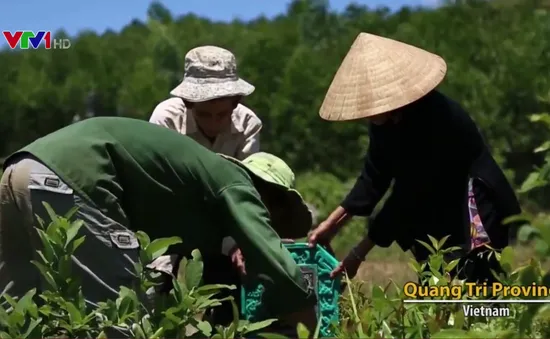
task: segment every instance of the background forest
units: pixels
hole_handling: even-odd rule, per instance
[[[368,32],[402,40],[441,55],[448,63],[448,73],[440,89],[463,105],[477,122],[499,162],[518,189],[531,171],[543,162],[543,155],[532,151],[547,139],[547,129],[529,121],[528,115],[550,111],[550,18],[547,1],[537,0],[454,1],[435,9],[403,8],[396,12],[351,4],[341,13],[331,11],[326,0],[297,0],[290,4],[286,13],[273,19],[259,18],[251,21],[215,22],[189,14],[172,13],[159,3],[150,4],[147,22],[133,21],[119,32],[108,31],[100,35],[92,31],[69,37],[72,47],[67,50],[0,51],[0,159],[37,138],[73,122],[90,116],[115,115],[147,119],[159,102],[169,97],[169,92],[182,78],[185,53],[198,45],[213,44],[232,50],[237,57],[242,77],[256,86],[256,91],[244,102],[263,120],[262,149],[282,156],[298,174],[297,184],[308,200],[318,206],[321,219],[339,203],[361,168],[364,154],[368,146],[366,126],[358,122],[330,123],[319,118],[318,111],[327,89],[341,61],[359,32]],[[550,194],[549,189],[541,189],[530,195],[521,195],[523,207],[532,212],[544,210]],[[338,252],[345,251],[362,231],[365,221],[356,221],[336,240]],[[56,37],[67,37],[61,30]]]

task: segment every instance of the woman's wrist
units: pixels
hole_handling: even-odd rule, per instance
[[[358,258],[359,259],[364,260],[365,258],[375,245],[369,237],[367,236],[357,245],[352,249],[352,254]]]

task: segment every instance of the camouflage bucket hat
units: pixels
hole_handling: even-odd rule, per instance
[[[224,97],[237,96],[248,96],[255,90],[254,86],[238,77],[237,70],[237,64],[235,56],[229,50],[214,46],[202,46],[193,49],[188,52],[185,58],[185,72],[182,82],[170,92],[171,95],[182,98],[191,102],[202,102]]]
[[[305,237],[310,230],[313,224],[312,213],[298,191],[294,189],[295,175],[289,166],[281,159],[271,154],[263,152],[259,152],[251,155],[242,161],[223,155],[226,158],[241,166],[251,175],[262,180],[272,187],[279,190],[284,194],[286,201],[281,201],[285,213],[284,217],[276,221],[272,219],[273,227],[281,238],[290,238],[295,239]]]

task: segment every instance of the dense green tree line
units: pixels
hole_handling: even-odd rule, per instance
[[[90,112],[99,115],[117,115],[148,119],[155,105],[169,96],[169,91],[181,80],[185,52],[198,45],[213,44],[232,50],[238,58],[242,77],[256,86],[256,91],[244,102],[264,120],[263,147],[288,159],[297,171],[328,171],[341,178],[351,178],[359,169],[367,144],[366,125],[357,122],[335,123],[325,122],[318,117],[318,110],[335,72],[357,34],[362,31],[399,39],[432,51],[444,57],[448,64],[448,75],[440,89],[462,103],[477,121],[499,160],[507,169],[511,179],[518,183],[542,160],[532,150],[548,137],[526,118],[529,114],[548,111],[550,107],[550,18],[544,3],[538,0],[508,1],[458,1],[435,10],[407,8],[392,13],[387,9],[374,9],[352,4],[342,13],[332,12],[322,0],[293,1],[286,13],[273,19],[259,18],[248,22],[236,21],[228,23],[215,22],[192,15],[176,16],[158,3],[150,5],[148,22],[132,21],[120,32],[83,32],[71,39],[72,47],[68,50],[2,51],[0,57],[0,155],[4,155],[37,138],[72,122],[75,115],[85,116]]]

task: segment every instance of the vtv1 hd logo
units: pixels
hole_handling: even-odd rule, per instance
[[[28,49],[31,47],[34,49],[38,49],[43,41],[45,49],[67,49],[71,47],[70,39],[52,39],[52,33],[49,31],[40,31],[36,32],[30,31],[17,31],[13,32],[9,31],[3,31],[3,35],[6,41],[11,49],[16,49],[17,45],[19,45],[19,49]]]

